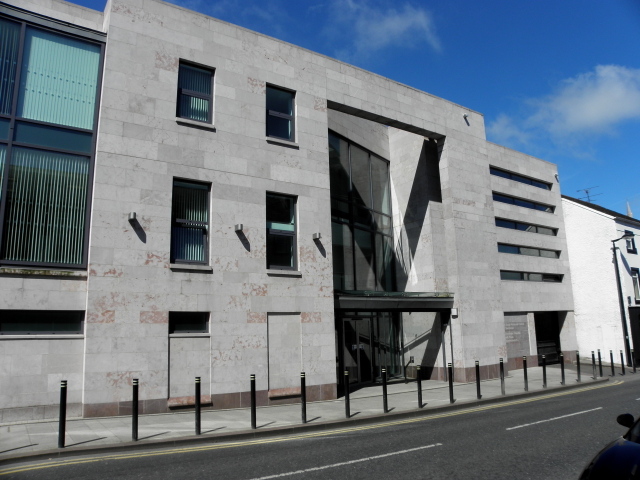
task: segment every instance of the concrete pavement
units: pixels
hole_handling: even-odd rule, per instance
[[[506,395],[502,396],[499,378],[481,382],[482,401],[476,399],[476,383],[454,383],[454,404],[450,405],[448,383],[440,381],[422,381],[424,407],[418,409],[416,381],[388,384],[388,397],[389,413],[383,414],[382,386],[377,385],[360,389],[351,393],[351,419],[345,419],[344,399],[307,403],[307,425],[301,425],[301,404],[261,407],[257,409],[257,430],[250,429],[250,409],[206,410],[202,412],[202,435],[194,436],[194,410],[163,414],[139,416],[139,441],[131,441],[131,417],[69,418],[66,424],[66,449],[57,449],[58,420],[1,424],[0,429],[0,461],[37,456],[52,456],[95,452],[106,449],[129,450],[133,448],[158,447],[171,444],[208,441],[212,442],[231,441],[243,438],[270,435],[279,435],[316,429],[338,428],[343,425],[396,419],[400,417],[436,413],[439,409],[448,408],[456,409],[531,395],[539,395],[552,390],[578,387],[594,383],[590,375],[592,369],[582,369],[582,383],[577,383],[575,370],[566,369],[566,386],[560,386],[561,375],[559,366],[547,367],[547,390],[542,387],[542,367],[528,368],[529,392],[524,392],[523,370],[513,370],[505,380]]]

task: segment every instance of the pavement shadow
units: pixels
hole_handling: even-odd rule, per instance
[[[354,412],[356,413],[351,413],[349,416],[349,418],[352,418],[360,414],[362,412]]]
[[[210,433],[226,428],[225,426],[221,426],[221,427],[216,428],[202,432],[204,434]]]
[[[321,419],[323,417],[317,416],[319,417],[315,417],[311,419],[307,420],[307,423],[313,422],[313,421]]]
[[[0,451],[0,454],[6,453],[17,450],[30,447],[40,445],[36,443],[32,444],[31,444],[18,447],[2,451]]]
[[[266,427],[267,426],[271,425],[275,423],[275,421],[273,421],[256,427],[257,429]]]
[[[105,439],[108,437],[97,437],[99,438],[92,439],[74,443],[72,444],[68,444],[65,446],[69,447],[84,444],[99,440]]]
[[[148,436],[139,438],[138,440],[143,440],[155,437],[169,433],[171,432],[169,431],[165,431],[167,432],[163,432]]]

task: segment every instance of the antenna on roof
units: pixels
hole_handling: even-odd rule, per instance
[[[594,188],[598,188],[598,186],[592,186],[594,187],[590,187],[576,191],[579,192],[585,192],[586,196],[585,197],[581,197],[578,199],[582,200],[586,198],[589,203],[593,203],[591,199],[591,198],[595,196],[602,195],[602,193],[599,193],[594,195],[590,193]]]

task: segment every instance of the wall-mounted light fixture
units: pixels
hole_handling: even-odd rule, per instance
[[[133,211],[129,213],[128,220],[130,223],[134,223],[137,219],[137,215],[135,211],[134,213]]]
[[[469,116],[466,112],[464,115],[463,113],[463,117],[466,121],[467,120]]]
[[[451,316],[456,317],[458,316],[458,309],[456,308],[452,308],[451,311]]]
[[[243,224],[239,223],[241,224],[235,224],[234,228],[236,232],[242,232],[243,230]]]
[[[320,232],[316,232],[315,234],[314,232],[312,236],[313,240],[320,240],[322,237]]]

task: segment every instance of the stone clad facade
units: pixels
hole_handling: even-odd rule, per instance
[[[158,0],[111,0],[101,13],[56,0],[7,1],[0,14],[81,37],[89,32],[104,45],[95,147],[93,155],[86,265],[74,268],[0,264],[0,311],[83,311],[83,332],[71,334],[0,335],[0,354],[6,367],[0,375],[2,419],[50,417],[55,410],[58,381],[67,378],[73,414],[87,416],[119,415],[130,411],[131,380],[139,378],[143,414],[193,405],[193,376],[201,376],[204,401],[216,408],[248,406],[249,375],[256,374],[259,404],[296,401],[300,371],[306,372],[309,400],[334,399],[341,392],[341,373],[358,349],[356,369],[368,368],[373,382],[382,363],[382,341],[348,343],[341,321],[373,314],[374,322],[392,322],[386,354],[398,363],[397,376],[412,375],[420,363],[431,378],[443,378],[446,363],[453,362],[456,380],[472,380],[475,360],[480,360],[483,376],[496,376],[499,357],[518,367],[515,356],[536,355],[536,312],[552,312],[560,326],[561,350],[574,350],[573,303],[556,166],[487,142],[482,114],[327,57]],[[394,286],[368,297],[347,292],[342,299],[335,286],[332,198],[328,132],[389,168],[392,227]],[[204,185],[208,192],[207,259],[197,264],[172,261],[172,208],[176,181]],[[295,199],[295,269],[268,269],[267,194]],[[177,116],[179,73],[184,64],[211,73],[210,122]],[[264,108],[269,87],[291,93],[295,100],[293,130],[289,140],[266,135],[265,124],[271,114]],[[182,312],[207,313],[207,331],[171,333],[170,316]],[[499,242],[562,252],[554,259],[498,253]],[[554,236],[497,228],[496,217],[554,228]],[[501,280],[501,270],[559,275],[559,283]],[[493,201],[495,192],[556,207],[551,213]],[[492,166],[549,184],[546,190],[489,174]],[[413,292],[418,300],[381,307],[396,292]],[[350,306],[348,294],[357,302],[375,298],[367,307]]]

